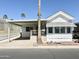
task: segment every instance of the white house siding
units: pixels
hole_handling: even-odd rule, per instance
[[[24,37],[30,37],[30,31],[28,32],[26,32],[26,27],[22,27],[22,37],[26,38]]]
[[[72,41],[72,34],[47,34],[47,41],[50,42],[50,41],[57,42],[70,41]]]
[[[63,18],[58,16],[58,18],[55,18],[55,21],[54,18],[52,22],[54,23],[55,22],[61,22],[59,21],[63,22],[67,22],[67,21],[64,17],[64,21]]]
[[[47,30],[47,41],[50,42],[50,41],[57,42],[69,41],[73,41],[72,37],[73,38],[72,32],[74,29],[74,27],[69,27],[71,28],[71,32],[70,30],[71,33],[67,33],[67,30],[65,26],[65,33],[55,33],[55,28],[53,26],[53,31],[52,29],[53,33],[48,33],[48,27]]]

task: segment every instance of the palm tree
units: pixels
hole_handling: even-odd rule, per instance
[[[21,17],[24,19],[26,17],[25,13],[21,13]]]
[[[41,18],[40,7],[41,0],[38,0],[38,33],[37,42],[38,44],[42,44],[41,33],[41,19],[40,21]]]
[[[11,19],[9,20],[13,20],[15,19]]]
[[[8,17],[5,13],[5,15],[3,15],[3,19],[8,19]]]

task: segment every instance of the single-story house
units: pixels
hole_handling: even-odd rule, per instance
[[[42,41],[44,39],[49,42],[51,41],[56,42],[71,41],[73,41],[72,36],[74,35],[72,33],[74,29],[75,26],[76,28],[76,25],[74,23],[75,18],[69,14],[65,12],[61,11],[60,11],[56,13],[55,14],[50,16],[46,19],[41,19],[41,35]],[[23,19],[19,20],[7,20],[7,23],[10,24],[16,25],[14,28],[13,26],[13,29],[12,28],[12,26],[9,26],[8,32],[9,30],[8,34],[10,31],[11,30],[13,30],[15,31],[13,32],[14,31],[11,31],[14,33],[15,32],[15,34],[17,34],[17,31],[19,35],[23,38],[28,38],[29,40],[33,39],[31,40],[37,39],[38,32],[37,34],[38,25],[37,22],[38,24],[37,19],[33,19],[29,20],[28,19],[22,20]],[[16,28],[16,26],[17,26],[19,28]]]

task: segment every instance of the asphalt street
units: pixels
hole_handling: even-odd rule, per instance
[[[79,59],[79,49],[0,49],[0,59]]]

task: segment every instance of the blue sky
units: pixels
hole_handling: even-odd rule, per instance
[[[21,17],[20,15],[23,11],[26,15],[26,19],[33,19],[37,18],[37,14],[38,4],[37,6],[38,0],[0,0],[0,14],[1,18],[4,14],[7,14],[9,18],[16,19],[20,19]],[[68,13],[69,13],[76,18],[76,21],[79,21],[79,0],[42,0],[41,3],[42,1],[41,8],[42,18],[46,18],[51,15],[58,11],[63,10]]]

